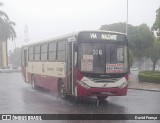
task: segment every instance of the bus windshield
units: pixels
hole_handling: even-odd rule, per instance
[[[98,73],[102,74],[109,73],[122,73],[126,72],[126,64],[125,57],[127,56],[126,53],[127,52],[126,47],[124,44],[109,43],[101,42],[103,43],[97,42],[99,43],[93,42],[91,43],[80,43],[79,52],[79,59],[80,63],[79,68],[80,66],[81,71],[86,72]]]

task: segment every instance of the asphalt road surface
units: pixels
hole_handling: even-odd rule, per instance
[[[42,89],[37,90],[33,90],[29,84],[27,84],[23,81],[20,73],[0,73],[0,114],[160,114],[160,92],[153,91],[135,90],[129,89],[128,92],[127,96],[117,97],[109,97],[106,101],[102,102],[97,107],[97,102],[96,98],[88,98],[77,103],[73,100],[62,100],[52,93]],[[80,123],[84,121],[63,121],[57,120],[59,121],[53,121],[56,122],[61,123],[66,122],[70,122],[74,123],[75,122]],[[125,122],[136,122],[152,123],[153,121],[126,121]],[[114,122],[119,122],[123,123],[124,121],[110,121],[111,122],[116,123]],[[98,121],[87,121],[87,123],[94,122],[96,123]],[[154,121],[154,123],[155,122],[159,123],[160,121]],[[54,122],[52,121],[44,121],[47,122]],[[100,122],[105,122],[106,123],[106,121],[102,121]],[[40,121],[37,122],[40,123]]]

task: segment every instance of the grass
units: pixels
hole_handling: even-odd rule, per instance
[[[160,72],[158,71],[141,71],[141,73],[140,71],[138,75],[139,81],[145,82],[156,83],[160,83]]]

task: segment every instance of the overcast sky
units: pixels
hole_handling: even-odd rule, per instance
[[[25,44],[24,39],[25,35],[24,33],[25,25],[29,26],[28,27],[28,31],[30,42],[34,42],[35,41],[53,37],[57,36],[76,31],[83,30],[99,29],[101,25],[107,24],[111,24],[121,22],[126,22],[127,4],[127,0],[0,0],[0,2],[4,2],[4,6],[0,8],[2,10],[6,12],[10,18],[10,20],[16,23],[15,29],[17,33],[16,46],[19,47],[23,44]],[[145,22],[150,28],[152,26],[155,20],[155,14],[156,10],[160,7],[160,0],[128,0],[129,6],[128,5],[129,10],[129,14],[128,19],[129,24],[135,25],[137,26]],[[15,45],[11,42],[9,42],[9,49],[13,49]]]

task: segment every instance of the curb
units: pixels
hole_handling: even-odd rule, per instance
[[[152,90],[140,88],[134,88],[128,87],[128,89],[137,90],[149,91],[160,92],[160,90]]]

